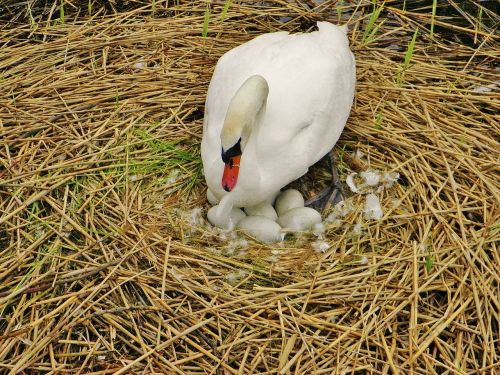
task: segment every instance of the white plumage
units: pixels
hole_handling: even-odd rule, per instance
[[[210,192],[220,203],[220,214],[227,214],[232,207],[247,207],[256,205],[275,196],[281,188],[305,174],[309,168],[331,150],[339,138],[347,120],[353,100],[355,81],[355,61],[348,44],[345,27],[338,27],[326,22],[318,22],[318,31],[306,34],[291,34],[280,32],[262,35],[228,52],[219,59],[207,93],[202,144],[202,155],[205,177]],[[221,157],[221,148],[230,146],[237,141],[240,136],[242,152],[237,182],[230,192],[223,190],[222,183],[224,164]],[[226,144],[221,144],[221,137]]]

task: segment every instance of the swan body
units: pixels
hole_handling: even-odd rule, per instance
[[[281,188],[305,174],[309,168],[331,150],[339,138],[347,120],[353,100],[355,81],[355,59],[349,48],[345,27],[339,27],[326,22],[318,22],[318,31],[305,34],[291,34],[279,32],[262,35],[229,51],[219,59],[209,86],[206,102],[201,149],[204,172],[210,195],[219,201],[218,215],[227,215],[233,207],[251,207],[274,198]]]

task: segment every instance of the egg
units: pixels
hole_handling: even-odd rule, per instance
[[[300,207],[304,207],[304,199],[302,195],[298,190],[292,189],[288,189],[283,192],[277,197],[276,201],[275,206],[278,216],[282,216],[284,214],[288,211],[292,209]]]
[[[237,225],[239,221],[243,219],[246,215],[241,209],[237,208],[233,208],[229,213],[228,217],[222,218],[217,217],[216,213],[217,213],[218,206],[217,205],[210,208],[207,213],[207,217],[209,222],[213,225],[219,228],[224,229],[232,229]]]
[[[215,205],[219,203],[219,199],[217,199],[217,198],[210,189],[207,189],[207,198],[208,202],[212,205]]]
[[[248,216],[238,221],[237,228],[260,241],[265,243],[280,241],[284,239],[284,235],[281,231],[281,226],[274,221],[267,217],[263,216]]]
[[[321,216],[318,211],[308,207],[298,207],[289,210],[278,218],[277,223],[286,229],[299,230],[299,231],[312,229],[315,225],[321,223]]]
[[[277,197],[277,196],[282,192],[278,191],[274,193],[268,197],[265,201],[266,202],[272,205],[274,205],[275,202]]]
[[[259,204],[254,206],[248,207],[245,208],[245,211],[248,215],[253,216],[263,216],[267,217],[272,220],[276,220],[278,216],[275,210],[271,204],[266,202],[263,202]]]

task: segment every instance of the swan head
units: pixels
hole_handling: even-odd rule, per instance
[[[269,91],[269,87],[267,81],[261,75],[253,75],[246,80],[237,91],[231,100],[226,115],[221,133],[221,157],[224,164],[224,170],[221,183],[224,190],[228,192],[232,191],[236,185],[239,173],[241,157],[252,132],[258,124],[265,110],[265,105]]]
[[[242,153],[241,144],[241,138],[239,138],[237,142],[226,150],[222,146],[221,156],[224,163],[224,168],[222,180],[222,186],[225,191],[229,192],[234,189],[238,178],[241,157]]]

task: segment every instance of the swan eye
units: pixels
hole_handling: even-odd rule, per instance
[[[236,143],[235,145],[231,147],[226,151],[225,152],[223,147],[221,153],[221,157],[224,163],[227,164],[231,162],[231,158],[235,156],[239,156],[242,154],[241,147],[241,137]]]

